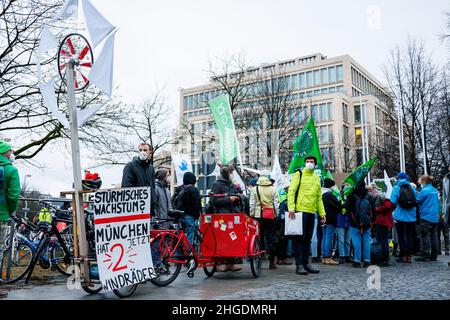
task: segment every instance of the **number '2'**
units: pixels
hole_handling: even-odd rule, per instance
[[[124,253],[124,249],[122,244],[116,244],[110,248],[112,253],[116,247],[119,247],[120,252],[120,256],[117,262],[114,266],[113,268],[113,272],[119,271],[127,268],[127,265],[119,266],[123,258]]]

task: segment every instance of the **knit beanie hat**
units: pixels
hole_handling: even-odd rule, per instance
[[[400,172],[397,177],[398,180],[402,179],[409,180],[409,178],[407,174],[403,172]]]
[[[11,151],[11,145],[7,142],[3,140],[0,140],[0,154],[3,154],[9,151],[10,149]]]
[[[166,176],[168,172],[168,171],[164,169],[160,169],[158,170],[157,170],[155,175],[155,179],[162,181]]]

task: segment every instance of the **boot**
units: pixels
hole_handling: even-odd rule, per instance
[[[308,275],[308,274],[307,270],[306,272],[303,266],[302,265],[298,265],[297,267],[296,265],[296,272],[294,273],[301,275]]]
[[[346,257],[344,258],[346,263],[353,263],[353,259],[350,257]]]
[[[314,269],[311,265],[307,264],[305,265],[303,265],[304,270],[308,272],[309,273],[319,273],[320,271],[316,269]]]
[[[269,270],[274,270],[278,269],[275,264],[274,262],[270,262],[269,266]]]
[[[344,264],[345,262],[345,258],[341,257],[339,259],[339,264]]]
[[[339,263],[330,258],[324,258],[323,260],[323,264],[328,265],[338,265]]]
[[[393,248],[392,255],[393,257],[397,257],[398,255],[397,251],[398,245],[397,243],[394,243]]]

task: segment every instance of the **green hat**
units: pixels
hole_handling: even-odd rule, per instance
[[[11,151],[11,145],[7,142],[3,140],[0,140],[0,154],[3,154],[9,151],[10,149]]]

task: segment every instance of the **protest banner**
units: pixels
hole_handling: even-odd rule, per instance
[[[146,281],[156,276],[153,266],[150,245],[150,214],[151,192],[150,187],[141,187],[137,188],[130,188],[99,190],[95,193],[94,200],[95,245],[100,279],[104,291],[110,291]]]

